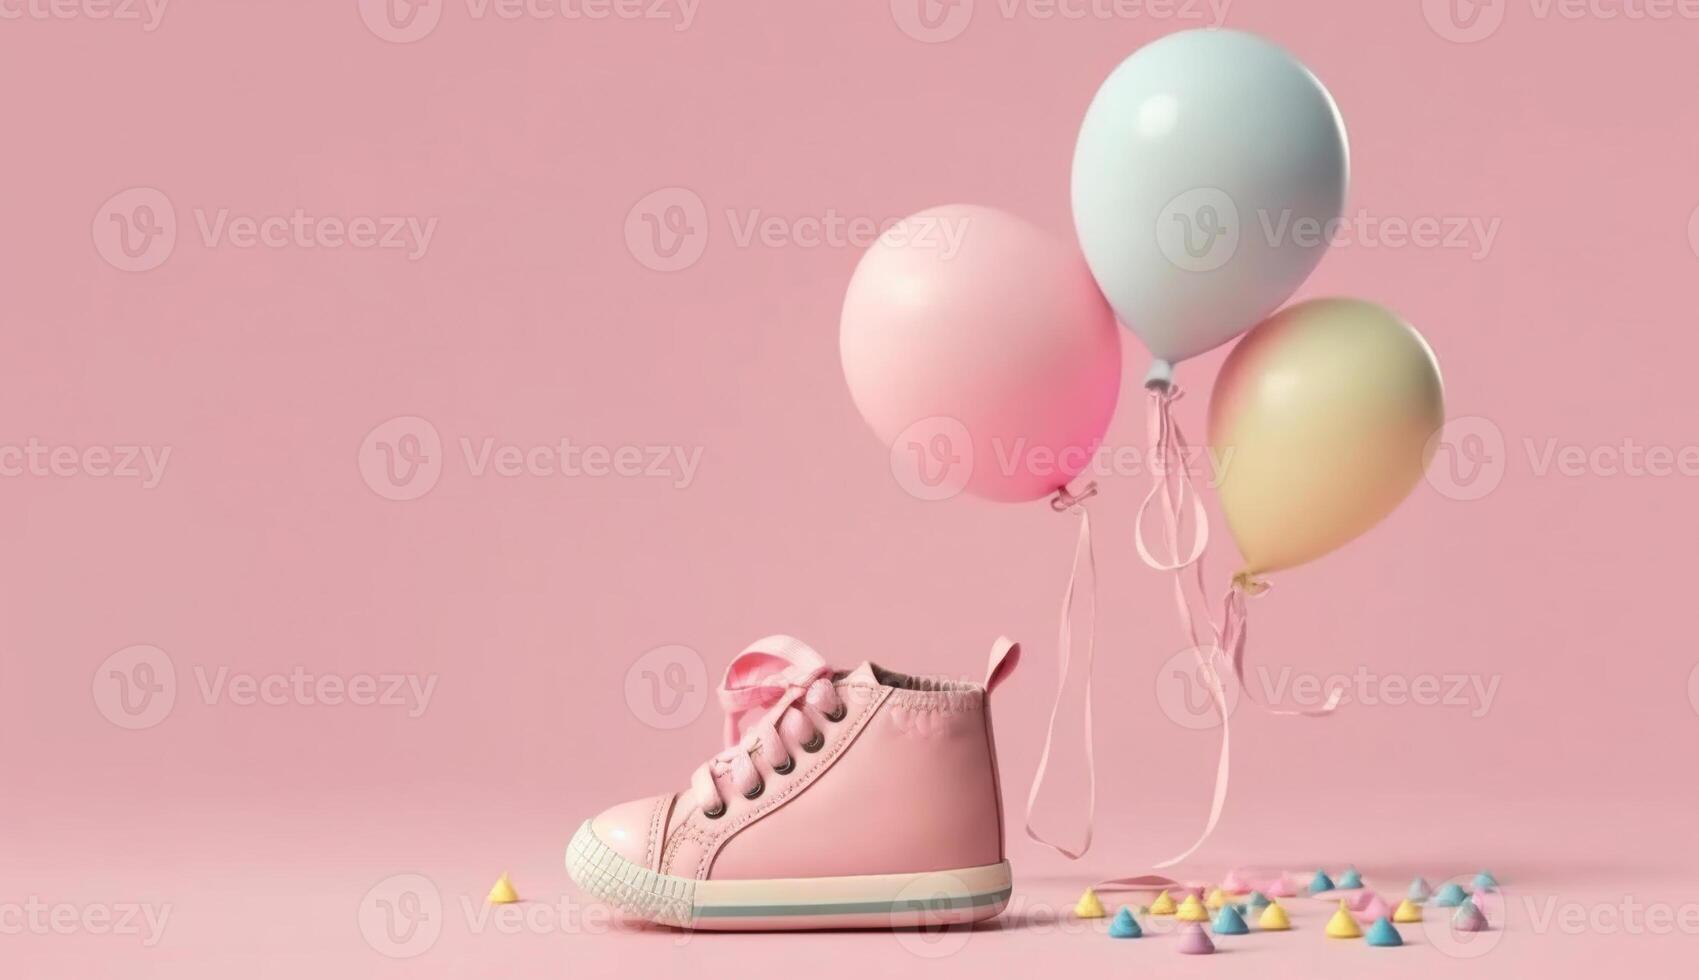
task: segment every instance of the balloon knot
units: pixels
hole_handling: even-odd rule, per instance
[[[1233,590],[1251,597],[1261,596],[1272,587],[1271,583],[1257,577],[1253,572],[1248,570],[1240,572],[1233,577],[1231,585]]]
[[[1072,511],[1078,507],[1086,500],[1097,495],[1098,487],[1094,480],[1085,484],[1077,494],[1069,491],[1067,487],[1059,488],[1050,501],[1050,506],[1053,511],[1060,513]]]

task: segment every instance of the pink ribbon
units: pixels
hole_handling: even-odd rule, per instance
[[[753,716],[767,713],[782,702],[787,705],[795,701],[816,680],[833,675],[834,671],[815,650],[793,637],[772,636],[750,645],[728,665],[717,693],[719,702],[725,712],[724,738],[727,748],[737,745]]]
[[[1026,804],[1025,833],[1032,840],[1070,859],[1079,859],[1089,850],[1093,837],[1096,803],[1096,781],[1092,705],[1092,678],[1095,644],[1096,591],[1097,577],[1089,512],[1082,502],[1097,493],[1096,483],[1090,483],[1077,496],[1061,489],[1051,501],[1053,511],[1076,513],[1080,519],[1076,548],[1062,602],[1058,639],[1060,665],[1057,690],[1047,726],[1045,740]],[[1088,782],[1088,800],[1084,838],[1077,851],[1047,839],[1033,827],[1033,811],[1041,791],[1054,745],[1056,727],[1071,663],[1074,604],[1082,557],[1090,574],[1090,616],[1087,621],[1087,639],[1084,663],[1085,677],[1082,727]]]
[[[1158,383],[1148,388],[1147,438],[1152,450],[1150,464],[1152,484],[1135,516],[1135,547],[1147,565],[1158,571],[1177,571],[1198,562],[1204,554],[1209,538],[1209,522],[1202,498],[1193,485],[1190,472],[1190,446],[1174,414],[1173,407],[1184,395],[1177,385]],[[1164,532],[1170,558],[1157,559],[1143,536],[1145,517],[1160,496],[1163,506]],[[1180,555],[1180,538],[1188,502],[1195,531],[1191,550],[1183,559]]]
[[[1244,660],[1248,629],[1247,599],[1267,592],[1271,586],[1246,575],[1236,576],[1223,601],[1222,627],[1208,624],[1216,642],[1205,655],[1200,645],[1197,629],[1185,593],[1183,575],[1176,573],[1175,590],[1181,616],[1193,644],[1192,648],[1205,684],[1215,701],[1221,719],[1222,733],[1211,805],[1204,828],[1195,842],[1181,853],[1154,865],[1158,869],[1177,865],[1201,848],[1218,826],[1228,794],[1230,779],[1230,715],[1216,660],[1227,660],[1238,688],[1267,713],[1278,716],[1327,717],[1337,708],[1344,692],[1342,687],[1332,690],[1325,704],[1319,709],[1277,709],[1270,706],[1255,693],[1255,686],[1246,682]],[[1197,584],[1201,593],[1204,586],[1201,560],[1197,565]]]
[[[1207,649],[1186,590],[1186,571],[1190,568],[1201,601],[1207,602],[1204,575],[1204,560],[1210,535],[1208,518],[1202,498],[1191,481],[1190,446],[1173,410],[1184,391],[1171,383],[1157,382],[1148,387],[1147,435],[1152,449],[1152,484],[1136,514],[1135,545],[1142,560],[1152,569],[1172,573],[1177,608],[1201,676],[1222,721],[1222,737],[1210,813],[1199,839],[1182,853],[1154,865],[1158,870],[1178,864],[1200,848],[1216,828],[1225,806],[1230,770],[1230,729],[1228,704],[1215,662],[1220,635],[1210,623]],[[1167,557],[1159,559],[1145,540],[1145,516],[1157,501],[1161,501]],[[1124,887],[1163,886],[1174,882],[1162,876],[1149,875],[1116,880],[1108,884]],[[1181,555],[1182,534],[1189,510],[1194,531],[1190,551]]]
[[[1272,715],[1326,717],[1336,709],[1344,690],[1335,688],[1322,708],[1310,710],[1273,709],[1245,681],[1244,658],[1248,627],[1247,598],[1267,592],[1268,585],[1245,575],[1237,576],[1223,601],[1221,627],[1206,621],[1207,633],[1201,632],[1187,592],[1187,568],[1200,603],[1209,604],[1204,562],[1210,535],[1207,514],[1189,474],[1190,446],[1175,417],[1174,405],[1184,394],[1176,385],[1159,383],[1151,386],[1147,430],[1153,449],[1153,483],[1138,511],[1134,542],[1143,561],[1154,570],[1172,572],[1176,606],[1203,681],[1221,718],[1221,739],[1209,815],[1198,838],[1181,853],[1153,865],[1158,869],[1171,867],[1189,858],[1211,837],[1222,816],[1230,785],[1230,713],[1217,660],[1225,660],[1240,690],[1247,692],[1254,703]],[[1145,514],[1159,497],[1162,502],[1168,558],[1158,559],[1145,541],[1143,527]],[[1148,875],[1107,881],[1107,886],[1162,887],[1175,882],[1162,876]],[[1189,508],[1195,530],[1191,549],[1183,558],[1180,553],[1183,525]]]
[[[1321,707],[1313,709],[1279,709],[1271,707],[1255,693],[1255,686],[1246,682],[1244,664],[1248,630],[1247,599],[1266,593],[1273,586],[1242,573],[1234,579],[1224,599],[1220,645],[1229,659],[1233,673],[1240,688],[1250,695],[1252,701],[1270,715],[1290,717],[1326,717],[1332,714],[1340,704],[1346,688],[1341,686],[1331,690],[1326,701]]]

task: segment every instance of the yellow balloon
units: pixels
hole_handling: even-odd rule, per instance
[[[1444,423],[1443,384],[1431,347],[1413,327],[1378,305],[1349,297],[1309,300],[1278,312],[1247,333],[1228,357],[1215,383],[1209,411],[1209,437],[1223,467],[1218,492],[1229,528],[1247,564],[1243,575],[1254,576],[1302,564],[1330,552],[1365,532],[1391,512],[1420,480],[1432,452],[1432,437]]]

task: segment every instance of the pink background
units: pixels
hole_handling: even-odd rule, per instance
[[[15,976],[575,975],[806,962],[836,971],[1140,968],[1550,975],[1692,963],[1695,652],[1678,624],[1692,600],[1695,477],[1540,471],[1543,447],[1692,446],[1699,185],[1699,23],[1563,16],[1529,0],[1484,5],[1490,37],[1458,44],[1439,4],[1233,1],[1225,23],[1282,41],[1331,87],[1351,131],[1353,212],[1500,222],[1491,249],[1337,246],[1299,295],[1347,292],[1383,301],[1419,326],[1440,354],[1453,417],[1469,417],[1490,478],[1448,495],[1426,484],[1381,528],[1321,563],[1289,573],[1254,608],[1253,659],[1307,674],[1468,675],[1499,686],[1491,706],[1354,705],[1325,723],[1235,715],[1235,783],[1224,825],[1186,872],[1205,879],[1240,861],[1307,869],[1355,862],[1381,888],[1491,868],[1506,882],[1511,921],[1484,957],[1328,945],[1304,908],[1298,933],[1251,938],[1223,959],[1181,962],[1161,940],[1127,946],[1043,918],[1095,877],[1135,872],[1187,844],[1204,817],[1216,735],[1179,726],[1160,710],[1157,668],[1181,646],[1164,580],[1139,565],[1128,536],[1142,477],[1101,481],[1100,847],[1069,865],[1012,833],[1017,910],[937,957],[892,934],[692,938],[550,922],[554,902],[580,902],[559,861],[570,830],[605,804],[678,786],[717,745],[717,711],[658,716],[642,694],[646,650],[684,644],[710,678],[751,638],[792,631],[846,666],[869,657],[911,671],[973,676],[997,633],[1025,639],[1030,657],[998,704],[1006,793],[1018,805],[1034,768],[1055,673],[1055,619],[1074,529],[1044,507],[915,500],[854,412],[838,370],[836,313],[858,246],[740,243],[748,216],[888,218],[954,199],[1008,208],[1065,235],[1072,135],[1097,81],[1137,45],[1199,17],[1056,18],[980,0],[956,37],[917,40],[909,3],[714,3],[668,20],[503,18],[451,0],[427,37],[395,44],[368,28],[356,3],[175,3],[156,24],[26,15],[0,23],[6,173],[0,192],[0,446],[170,447],[161,482],[42,471],[0,477],[0,784],[0,957]],[[700,447],[694,479],[472,475],[459,444]],[[408,216],[437,223],[426,252],[207,241],[197,216],[265,216]],[[259,676],[434,677],[429,706],[214,703],[196,673]],[[400,873],[423,874],[443,900],[439,938],[414,959],[390,959],[362,926],[362,902]],[[403,415],[426,419],[442,439],[440,480],[417,500],[384,499],[373,427]],[[151,728],[119,728],[107,657],[138,643],[163,649],[176,674],[172,710]],[[33,897],[49,904],[171,906],[161,938],[19,929],[15,911]],[[163,193],[178,233],[163,265],[125,272],[105,201],[133,187]],[[1688,931],[1656,936],[1624,924],[1541,929],[1525,909],[1616,907],[1626,900],[1683,915]],[[517,936],[475,927],[463,911],[505,869],[537,904]],[[643,215],[700,200],[680,270],[647,245]],[[1039,817],[1052,832],[1074,828],[1079,766],[1069,761]],[[1220,352],[1183,366],[1195,433]],[[1110,443],[1142,444],[1143,404],[1124,395]],[[1129,337],[1128,389],[1146,365]]]

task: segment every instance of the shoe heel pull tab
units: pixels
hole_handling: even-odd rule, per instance
[[[1021,651],[1020,644],[1005,637],[999,637],[991,649],[985,684],[988,697],[1010,675],[1014,672],[1020,661]]]

